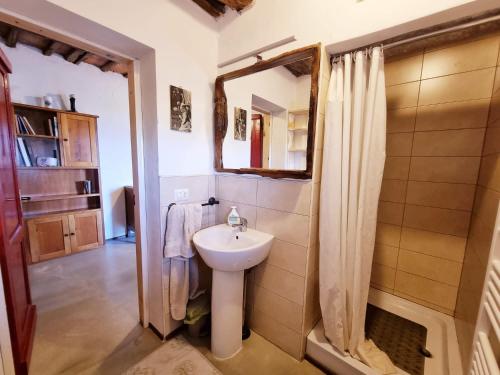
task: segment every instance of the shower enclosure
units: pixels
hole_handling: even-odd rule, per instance
[[[479,29],[475,23],[450,33],[435,35],[399,48],[385,50],[385,80],[387,100],[387,122],[386,159],[379,201],[376,235],[371,273],[371,288],[368,303],[423,327],[426,331],[423,341],[415,345],[424,366],[405,364],[396,358],[391,358],[398,368],[409,374],[453,374],[468,373],[472,363],[473,339],[489,257],[500,195],[500,42],[499,21],[493,17]],[[360,362],[335,350],[325,337],[321,320],[308,337],[307,355],[339,374],[371,373],[371,369]],[[397,318],[389,316],[388,322],[398,322]]]

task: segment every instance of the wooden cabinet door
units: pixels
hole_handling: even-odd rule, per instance
[[[74,252],[82,251],[100,246],[103,242],[102,223],[102,216],[101,211],[93,211],[77,213],[68,216],[69,221],[71,244],[71,251]]]
[[[73,167],[90,167],[98,165],[96,129],[96,119],[92,117],[74,114],[61,113],[60,117],[64,166]]]
[[[70,254],[71,250],[70,235],[68,216],[62,215],[60,216],[53,216],[28,220],[27,224],[29,235],[30,247],[30,251],[32,262],[37,262],[65,255]]]

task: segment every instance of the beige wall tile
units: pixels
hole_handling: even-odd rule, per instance
[[[379,244],[397,247],[399,246],[400,237],[401,231],[401,227],[394,225],[381,223],[377,223],[376,234],[376,243]]]
[[[387,109],[394,109],[410,107],[416,107],[418,100],[420,82],[416,82],[406,83],[387,87],[386,91]]]
[[[470,71],[488,67],[492,67],[496,65],[498,50],[498,44],[499,38],[496,36],[467,43],[461,43],[454,46],[425,53],[422,70],[422,79]]]
[[[491,98],[490,110],[489,112],[488,123],[488,127],[500,127],[500,95]]]
[[[272,234],[278,239],[291,243],[303,246],[307,246],[309,237],[309,217],[307,216],[284,212],[263,208],[257,208],[257,216],[256,229]]]
[[[382,184],[380,196],[380,200],[392,202],[402,203],[405,201],[407,181],[401,180],[391,180],[383,179]]]
[[[383,223],[396,225],[400,225],[402,224],[404,208],[404,204],[400,203],[388,202],[380,201],[378,207],[378,221]]]
[[[371,283],[378,285],[382,287],[390,289],[394,289],[395,277],[396,269],[374,263],[372,266]]]
[[[309,214],[311,199],[312,182],[310,181],[273,180],[268,178],[258,179],[257,192],[257,206],[306,215]]]
[[[496,153],[500,153],[500,127],[489,127],[486,131],[484,146],[483,152],[483,156],[494,154]]]
[[[287,299],[300,305],[303,305],[305,282],[304,277],[299,276],[272,265],[265,262],[257,266],[255,274],[255,284],[261,286]]]
[[[209,175],[201,175],[199,176],[184,176],[160,177],[160,206],[167,206],[171,203],[176,202],[174,195],[174,189],[189,189],[189,199],[185,202],[200,202],[208,199],[209,195]]]
[[[387,110],[387,133],[411,132],[414,130],[415,124],[417,107],[410,108]]]
[[[302,338],[300,334],[280,323],[279,320],[276,320],[265,314],[262,313],[256,314],[252,317],[250,328],[289,354],[297,360],[301,360],[301,352]]]
[[[413,133],[393,133],[391,134],[387,134],[386,143],[386,156],[410,156],[411,154],[413,138]]]
[[[242,177],[226,175],[218,175],[216,187],[217,191],[217,197],[224,200],[252,205],[256,205],[257,187],[257,178]]]
[[[419,253],[401,249],[399,253],[398,264],[398,269],[412,274],[420,276],[453,286],[458,286],[460,279],[460,275],[462,267],[461,263],[456,262]]]
[[[481,156],[482,146],[483,144],[485,129],[463,129],[459,130],[436,131],[416,132],[414,136],[412,155],[415,156]]]
[[[494,85],[493,89],[492,96],[500,96],[500,66],[497,66],[496,71]],[[499,53],[499,57],[500,59],[500,55]]]
[[[421,305],[432,309],[443,313],[449,315],[453,317],[454,315],[454,311],[426,301],[424,300],[413,297],[395,290],[393,295],[406,299],[410,301]]]
[[[479,179],[478,184],[482,186],[493,190],[500,191],[500,154],[494,154],[482,158]]]
[[[279,267],[293,273],[304,277],[306,273],[306,264],[307,248],[276,239],[274,239],[270,253],[267,259],[267,262],[272,265]]]
[[[473,211],[480,217],[483,223],[489,226],[493,227],[495,222],[500,198],[500,192],[495,191],[490,189],[486,189],[482,187],[478,187],[476,193]]]
[[[490,99],[482,99],[478,100],[473,100],[423,106],[418,107],[415,126],[415,130],[420,131],[457,129],[485,127],[487,123],[490,101]]]
[[[219,200],[219,206],[217,210],[217,224],[226,223],[229,214],[232,206],[236,206],[238,212],[240,216],[246,218],[248,222],[248,227],[255,229],[256,227],[256,223],[257,207],[240,203],[222,200]]]
[[[484,217],[479,217],[473,213],[471,220],[471,226],[468,239],[467,246],[467,250],[472,257],[472,252],[476,256],[485,268],[487,267],[491,248],[492,240],[494,232],[494,226],[490,223],[486,223],[483,221]]]
[[[409,176],[411,180],[439,182],[462,183],[475,184],[478,176],[480,161],[480,157],[411,157],[410,174]]]
[[[449,102],[488,98],[491,96],[495,67],[485,69],[424,80],[421,83],[419,99],[419,105],[426,105],[444,103]]]
[[[452,209],[471,210],[474,203],[475,185],[451,183],[442,183],[415,181],[409,181],[408,184],[406,202],[410,204]]]
[[[303,307],[280,296],[264,288],[257,286],[254,291],[254,314],[261,312],[269,316],[278,317],[281,324],[299,333],[301,332],[302,322],[302,315]]]
[[[420,206],[411,205],[407,204],[405,208],[404,220],[403,222],[405,226],[417,229],[427,230],[439,233],[460,236],[464,237],[467,236],[470,217],[470,212]]]
[[[395,290],[402,293],[437,305],[453,311],[455,307],[457,288],[422,277],[414,275],[401,271],[396,272]]]
[[[393,179],[404,180],[408,179],[408,174],[410,161],[410,157],[386,157],[385,165],[384,170],[384,179]]]
[[[457,262],[462,262],[464,255],[467,238],[465,236],[461,237],[404,227],[402,229],[400,246],[402,249],[406,249],[421,253],[451,260]]]
[[[404,58],[390,60],[386,62],[384,67],[385,75],[386,86],[398,84],[420,80],[422,64],[423,53],[421,52],[414,55],[408,56],[402,57]]]
[[[373,262],[382,265],[396,269],[397,264],[398,254],[399,250],[397,247],[389,246],[380,244],[376,244],[375,246],[373,258]]]

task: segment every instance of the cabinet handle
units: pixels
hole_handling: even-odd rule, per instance
[[[72,236],[76,234],[73,232],[70,233],[71,237]]]
[[[68,140],[68,138],[63,138],[63,141],[67,142]]]
[[[69,236],[66,232],[64,235],[64,237],[68,237]]]

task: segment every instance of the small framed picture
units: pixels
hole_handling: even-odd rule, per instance
[[[234,114],[234,138],[235,140],[246,141],[246,132],[247,122],[246,124],[247,118],[247,111],[241,108],[235,107]]]
[[[191,132],[192,128],[191,115],[191,92],[187,90],[177,87],[170,85],[170,100],[171,122],[170,126],[171,130],[183,132]]]

